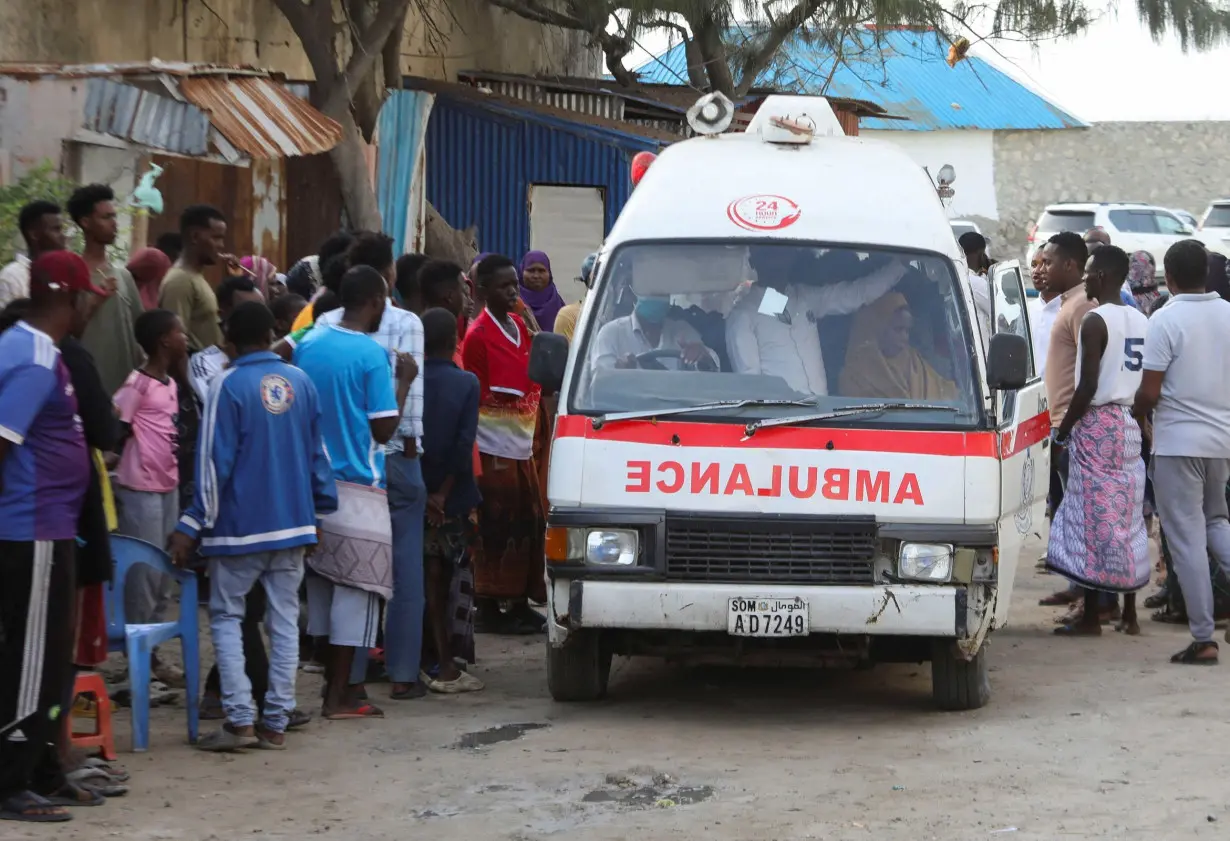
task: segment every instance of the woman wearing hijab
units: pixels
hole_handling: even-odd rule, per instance
[[[270,261],[258,255],[244,256],[239,262],[243,274],[250,277],[267,302],[286,291],[285,285],[278,283],[276,266]]]
[[[520,296],[533,312],[541,329],[549,332],[553,331],[556,315],[565,304],[555,285],[548,256],[543,251],[530,251],[523,256],[520,266]]]
[[[890,292],[860,310],[853,320],[844,366],[839,379],[840,393],[844,396],[924,400],[950,400],[957,396],[955,384],[938,373],[909,342],[913,319],[905,296],[898,292]]]
[[[1155,261],[1151,253],[1140,249],[1132,254],[1130,260],[1127,281],[1133,297],[1135,306],[1142,313],[1149,314],[1151,308],[1161,295],[1156,278],[1156,268]]]
[[[148,310],[157,309],[159,305],[159,294],[162,281],[172,264],[171,260],[161,249],[149,247],[138,250],[126,265],[135,282],[143,305]]]

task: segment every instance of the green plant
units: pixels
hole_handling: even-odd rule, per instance
[[[47,199],[63,206],[77,185],[60,174],[50,160],[46,160],[29,170],[14,183],[0,187],[0,266],[13,260],[16,253],[24,248],[18,227],[18,219],[21,207],[32,200]],[[67,224],[68,234],[79,238],[80,234],[74,226]]]

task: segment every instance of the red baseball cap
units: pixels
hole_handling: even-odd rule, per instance
[[[68,250],[58,250],[44,253],[34,260],[30,269],[30,284],[32,296],[37,291],[84,291],[103,296],[109,294],[92,282],[89,268],[80,256]]]

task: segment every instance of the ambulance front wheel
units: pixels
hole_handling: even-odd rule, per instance
[[[932,657],[931,662],[933,698],[938,708],[949,711],[961,711],[982,708],[989,700],[991,695],[985,644],[972,659],[962,659],[956,643],[951,640],[935,640],[932,644]]]
[[[565,702],[584,702],[600,700],[606,695],[612,659],[612,653],[597,630],[578,630],[570,633],[563,645],[557,647],[548,643],[547,650],[547,674],[549,690],[554,700]]]

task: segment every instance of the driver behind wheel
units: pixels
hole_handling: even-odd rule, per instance
[[[632,313],[614,320],[602,327],[597,336],[594,368],[646,368],[672,370],[693,369],[712,372],[718,370],[718,356],[704,344],[698,332],[684,321],[669,317],[670,299],[664,296],[638,296]],[[662,351],[647,359],[637,358],[654,351]]]

